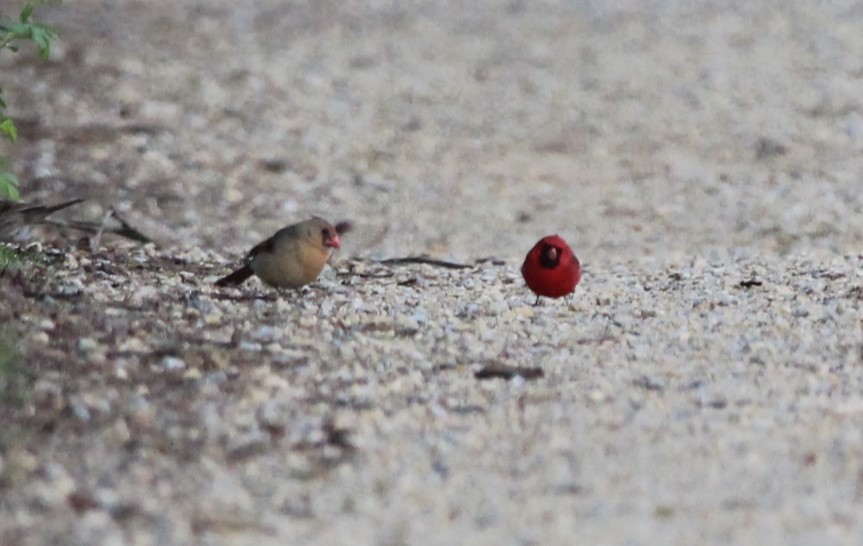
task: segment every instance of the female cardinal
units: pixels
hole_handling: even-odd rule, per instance
[[[215,286],[232,286],[239,285],[254,274],[268,285],[278,288],[299,288],[316,280],[329,258],[329,250],[340,248],[339,233],[350,229],[349,223],[341,223],[336,227],[318,216],[310,219],[281,229],[271,237],[252,248],[246,256],[244,265],[229,275],[216,281]]]
[[[534,305],[538,304],[541,296],[556,298],[567,296],[573,292],[581,277],[580,262],[565,241],[557,235],[551,235],[543,238],[535,244],[526,257],[521,270],[528,287],[538,296]]]

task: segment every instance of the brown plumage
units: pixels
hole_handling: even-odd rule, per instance
[[[330,223],[320,217],[314,217],[308,220],[285,227],[266,240],[253,247],[246,256],[244,265],[230,274],[216,281],[215,286],[237,286],[253,275],[258,276],[265,284],[278,288],[299,288],[316,280],[328,260],[330,248],[338,249],[340,245],[339,233]]]
[[[48,206],[32,203],[26,203],[4,200],[0,200],[0,240],[12,240],[18,232],[27,227],[44,222],[48,216],[57,211],[80,203],[84,199],[75,199],[55,205]]]

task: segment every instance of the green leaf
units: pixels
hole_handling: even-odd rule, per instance
[[[8,29],[4,36],[0,37],[0,49],[7,48],[14,52],[18,51],[18,46],[13,44],[12,41],[29,40],[34,42],[38,48],[40,57],[47,59],[50,52],[50,43],[58,37],[56,33],[50,28],[46,26],[30,23],[18,23]]]
[[[15,38],[20,39],[30,39],[34,25],[27,23],[17,23],[10,28],[8,32]]]
[[[31,37],[36,44],[39,50],[39,54],[41,58],[46,59],[49,57],[50,49],[50,43],[56,36],[51,30],[46,27],[41,26],[33,26]]]
[[[30,18],[34,9],[32,4],[26,3],[20,13],[20,21],[25,24]]]
[[[3,121],[0,121],[0,133],[13,143],[17,141],[17,129],[12,120],[8,118],[0,118]]]
[[[8,199],[16,201],[19,199],[20,195],[18,189],[20,182],[15,175],[9,172],[0,172],[0,195],[6,195]]]

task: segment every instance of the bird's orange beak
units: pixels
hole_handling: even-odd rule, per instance
[[[326,240],[325,245],[326,246],[331,248],[338,249],[340,248],[340,239],[338,235],[333,235]]]

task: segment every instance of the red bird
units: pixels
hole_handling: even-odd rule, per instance
[[[565,241],[557,235],[551,235],[543,238],[535,244],[526,257],[521,270],[527,285],[538,296],[535,305],[539,304],[540,297],[559,298],[572,294],[581,278],[581,270],[579,261]]]

